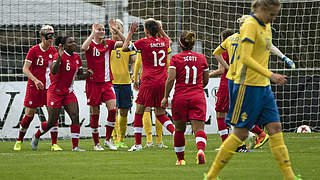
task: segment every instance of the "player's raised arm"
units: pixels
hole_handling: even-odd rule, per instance
[[[273,54],[277,55],[279,57],[293,69],[295,69],[295,63],[281,52],[277,47],[272,44],[270,48],[270,52]]]
[[[130,27],[130,29],[127,37],[124,42],[122,47],[122,51],[126,52],[130,51],[135,50],[134,47],[134,46],[132,43],[129,48],[129,44],[134,33],[135,32],[137,31],[138,27],[138,22],[133,22]]]
[[[124,42],[126,38],[123,34],[122,31],[123,33],[123,25],[122,21],[118,19],[116,20],[112,18],[112,19],[109,20],[109,26],[113,35],[114,37],[114,35],[118,36],[121,41],[117,41],[114,47],[114,49],[119,48],[123,46],[123,42]]]
[[[159,27],[159,34],[163,37],[169,40],[169,44],[171,47],[172,42],[171,38],[164,32],[162,28],[162,24],[161,21],[156,21]]]
[[[96,29],[96,25],[98,24],[93,24],[92,27],[90,36],[88,37],[82,45],[81,47],[82,51],[87,51],[89,48],[89,46],[91,42],[94,38],[95,34],[99,31]]]

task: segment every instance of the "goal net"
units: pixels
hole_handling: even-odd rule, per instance
[[[92,24],[98,22],[107,23],[107,18],[118,18],[123,20],[126,33],[132,21],[138,21],[142,24],[144,19],[153,18],[162,21],[163,28],[174,42],[172,46],[172,55],[180,51],[177,41],[182,31],[189,30],[196,32],[198,38],[194,51],[205,54],[211,71],[217,68],[217,63],[211,53],[220,43],[219,33],[226,29],[238,31],[239,26],[235,21],[244,14],[250,14],[250,7],[251,1],[247,0],[158,0],[151,1],[143,0],[25,0],[1,0],[0,9],[0,82],[17,81],[27,81],[22,72],[22,67],[29,48],[39,42],[39,36],[38,32],[42,24],[51,24],[58,35],[71,35],[77,40],[79,45],[88,37]],[[276,20],[272,23],[273,31],[273,44],[278,47],[281,51],[295,62],[296,66],[295,70],[290,69],[281,59],[272,54],[269,67],[275,72],[288,75],[288,84],[284,86],[271,85],[275,94],[284,131],[293,131],[299,126],[303,124],[311,126],[314,131],[320,131],[320,90],[320,0],[283,0],[281,11]],[[143,27],[136,33],[133,40],[144,37]],[[84,60],[83,53],[79,51]]]

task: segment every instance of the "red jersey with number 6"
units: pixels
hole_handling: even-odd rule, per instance
[[[169,45],[169,40],[165,38],[153,37],[149,37],[151,38],[146,38],[138,40],[134,43],[132,44],[134,45],[136,50],[141,51],[141,55],[142,61],[143,72],[141,80],[142,82],[146,82],[147,81],[150,86],[154,85],[152,84],[165,83],[166,80],[168,75],[167,70],[167,57]]]
[[[55,74],[56,75],[51,74],[51,78],[52,82],[49,88],[49,92],[54,92],[55,94],[62,95],[66,95],[73,92],[73,86],[74,80],[79,68],[82,68],[82,62],[80,57],[78,54],[74,53],[71,55],[64,51],[64,53],[61,58],[61,62],[59,72]]]
[[[168,68],[172,68],[176,69],[176,75],[175,94],[183,94],[188,96],[191,95],[204,94],[203,87],[203,72],[209,70],[207,62],[205,56],[202,54],[197,53],[192,51],[185,51],[180,53],[173,56],[172,57],[170,61],[170,67]]]

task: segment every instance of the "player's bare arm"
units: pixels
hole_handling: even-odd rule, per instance
[[[127,37],[124,42],[122,47],[122,51],[127,52],[129,51],[129,47],[128,47],[132,37],[135,31],[136,32],[138,28],[138,22],[133,22],[130,27],[130,29]]]
[[[159,32],[162,36],[163,37],[164,37],[169,40],[169,44],[171,47],[172,42],[171,38],[163,31],[161,22],[160,21],[156,21],[159,27]]]
[[[222,64],[219,63],[218,65],[218,69],[214,70],[215,71],[210,72],[208,76],[210,77],[208,78],[214,78],[219,76],[224,73],[225,69],[222,65]]]
[[[89,46],[94,37],[96,32],[97,32],[96,28],[96,24],[93,24],[92,27],[91,33],[89,37],[86,39],[81,48],[83,52],[84,51],[87,51],[89,48]]]
[[[25,62],[23,68],[23,72],[29,79],[33,81],[38,91],[39,89],[42,90],[44,89],[44,87],[43,83],[34,76],[33,75],[30,71],[30,69],[31,63],[26,61]]]
[[[51,73],[54,74],[58,73],[60,68],[61,62],[61,58],[63,54],[64,50],[61,43],[60,45],[59,43],[58,52],[58,57],[56,61],[54,61],[51,69]]]
[[[175,79],[176,79],[176,69],[172,68],[169,68],[168,75],[168,77],[166,81],[164,97],[161,102],[161,106],[162,108],[166,108],[168,102],[168,98],[171,91],[173,87]]]

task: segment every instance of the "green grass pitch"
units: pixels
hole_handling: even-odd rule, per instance
[[[219,135],[208,135],[206,154],[207,163],[204,165],[196,165],[196,149],[194,136],[186,136],[186,150],[185,155],[187,166],[175,166],[176,158],[173,147],[173,136],[164,136],[164,143],[170,147],[166,149],[151,148],[138,152],[127,152],[127,149],[121,149],[115,152],[107,150],[100,152],[93,151],[93,141],[90,139],[80,140],[80,147],[87,150],[86,152],[71,152],[72,145],[71,140],[59,140],[58,142],[65,150],[61,152],[50,152],[50,141],[40,141],[38,152],[33,152],[29,144],[31,141],[25,141],[22,146],[22,151],[18,152],[13,151],[14,142],[0,142],[0,180],[44,180],[57,179],[70,180],[126,180],[158,180],[203,180],[203,173],[208,171],[217,152],[214,150],[220,146],[221,141]],[[252,153],[236,153],[234,157],[224,169],[220,175],[221,180],[282,180],[283,178],[276,162],[273,158],[268,143],[266,145]],[[296,174],[301,174],[304,180],[313,180],[320,179],[320,133],[301,134],[291,133],[284,133],[285,141],[288,147],[293,168]],[[129,146],[133,144],[135,138],[127,138],[126,142]],[[144,137],[141,142],[146,142]],[[103,144],[103,138],[99,141]]]

